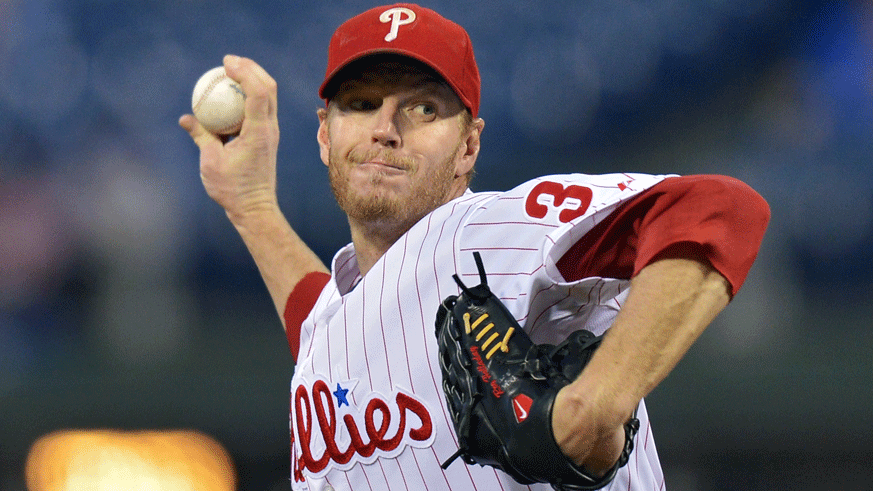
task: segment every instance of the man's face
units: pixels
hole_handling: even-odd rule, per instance
[[[463,193],[478,152],[480,123],[468,124],[464,107],[454,92],[444,83],[430,75],[395,61],[375,65],[342,83],[332,101],[328,111],[320,113],[319,141],[322,159],[328,167],[331,185],[339,205],[351,219],[364,223],[401,227],[404,231],[432,210]]]

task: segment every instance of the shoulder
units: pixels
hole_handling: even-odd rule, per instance
[[[482,194],[483,198],[465,217],[454,248],[461,252],[474,250],[489,251],[487,255],[498,258],[507,265],[507,271],[532,271],[554,260],[553,256],[559,256],[581,237],[619,205],[664,180],[666,176],[622,173],[602,175],[572,174],[550,175],[530,180],[504,192]]]
[[[547,230],[576,226],[581,221],[609,210],[663,181],[667,176],[625,173],[603,175],[571,174],[548,175],[527,181],[507,191],[494,193],[473,193],[483,195],[487,198],[480,201],[468,224],[473,226],[496,225],[507,227],[537,228]]]

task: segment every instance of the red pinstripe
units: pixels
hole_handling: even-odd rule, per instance
[[[394,386],[391,377],[392,370],[391,369],[390,356],[387,344],[387,337],[385,330],[384,320],[385,316],[382,311],[384,293],[386,265],[386,261],[382,261],[382,284],[380,290],[379,308],[380,312],[379,318],[380,320],[380,326],[382,334],[382,341],[384,353],[385,353],[387,373],[390,386]]]

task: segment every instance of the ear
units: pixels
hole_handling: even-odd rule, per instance
[[[328,127],[328,109],[321,108],[317,112],[319,120],[319,126],[317,134],[317,139],[319,146],[321,159],[326,167],[329,163],[330,149],[330,141]]]
[[[481,134],[484,129],[485,122],[480,118],[475,118],[472,122],[469,128],[465,139],[464,139],[460,148],[460,155],[455,167],[455,176],[458,177],[471,173],[479,153],[481,142]]]

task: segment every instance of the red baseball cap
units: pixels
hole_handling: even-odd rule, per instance
[[[326,76],[319,90],[319,96],[326,100],[333,95],[325,93],[333,78],[350,63],[366,56],[376,54],[396,54],[410,57],[427,65],[437,72],[453,89],[475,118],[478,114],[480,99],[480,77],[469,35],[461,26],[443,17],[434,11],[414,4],[400,3],[371,9],[350,19],[337,28],[329,44]]]

